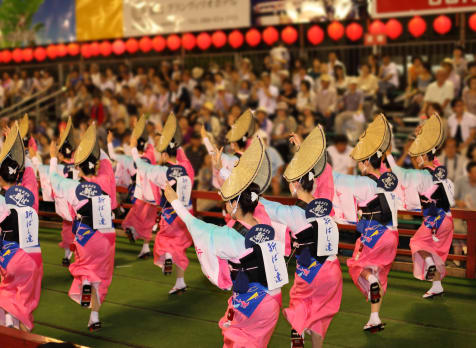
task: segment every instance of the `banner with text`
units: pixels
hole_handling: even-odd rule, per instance
[[[448,13],[461,12],[476,11],[476,0],[401,0],[397,1],[381,0],[371,0],[370,8],[371,16],[376,18],[383,17],[413,16],[416,15],[428,15],[442,13]]]

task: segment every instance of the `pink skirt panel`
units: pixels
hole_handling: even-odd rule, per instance
[[[111,282],[114,268],[115,242],[115,233],[102,233],[97,231],[84,247],[75,241],[74,244],[76,248],[75,255],[75,261],[70,265],[69,269],[74,279],[69,291],[70,298],[75,302],[80,303],[81,292],[82,288],[82,283],[86,280],[93,284],[98,291],[101,304],[107,295],[108,289]]]
[[[371,248],[364,246],[359,256],[359,249],[361,244],[360,237],[356,242],[352,258],[347,260],[347,264],[349,268],[349,273],[351,276],[354,283],[367,299],[370,285],[367,280],[366,280],[360,276],[363,270],[366,269],[370,270],[378,278],[382,291],[385,293],[387,286],[387,280],[390,269],[396,255],[398,243],[398,232],[395,230],[391,230],[387,229],[383,235],[373,248]]]
[[[224,339],[224,348],[266,348],[273,333],[275,327],[279,318],[279,313],[281,301],[281,294],[274,296],[267,295],[249,318],[236,310],[234,312],[234,317],[229,326],[225,328],[225,323],[228,323],[227,314],[229,309],[233,307],[231,303],[231,297],[228,301],[228,307],[224,316],[220,319],[219,323]]]
[[[436,237],[440,240],[437,242],[433,241],[431,230],[422,223],[422,224],[411,239],[410,242],[410,248],[412,253],[413,263],[413,269],[414,277],[421,280],[425,280],[425,259],[417,252],[422,250],[431,254],[435,263],[437,269],[441,275],[442,280],[446,273],[445,263],[452,243],[454,228],[452,216],[445,216],[444,220],[441,225],[436,234]]]
[[[141,239],[149,243],[152,238],[152,230],[157,218],[157,206],[148,203],[141,200],[137,199],[132,207],[129,211],[122,224],[123,228],[132,227],[136,231],[138,239]]]
[[[295,280],[290,292],[290,301],[289,308],[284,309],[283,313],[285,317],[289,322],[294,330],[301,334],[306,330],[310,330],[318,334],[324,339],[327,330],[335,314],[339,311],[342,295],[342,274],[339,261],[340,260],[336,259],[332,261],[326,261],[311,284],[309,284],[301,278],[296,275]]]
[[[165,260],[165,254],[168,253],[172,255],[173,262],[179,267],[184,270],[188,267],[189,261],[186,255],[186,249],[191,246],[193,242],[186,226],[181,219],[177,217],[170,226],[163,218],[160,223],[160,229],[156,235],[154,246],[154,263],[158,266],[162,268]]]
[[[61,234],[62,240],[59,244],[60,247],[64,249],[69,249],[71,244],[73,244],[75,236],[74,235],[72,231],[72,223],[71,221],[63,220]]]
[[[0,268],[2,279],[0,283],[0,307],[6,312],[11,314],[26,326],[30,331],[33,327],[33,312],[38,305],[40,299],[41,287],[41,283],[43,275],[43,269],[41,259],[41,253],[27,253],[20,248],[9,263],[7,269]],[[5,321],[5,313],[0,316],[0,325],[4,325]]]

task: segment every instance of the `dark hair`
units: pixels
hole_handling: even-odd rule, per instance
[[[473,143],[469,145],[466,153],[466,157],[470,160],[472,161],[473,160],[472,155],[472,151],[473,153],[476,148],[476,143]]]
[[[169,157],[176,157],[177,155],[177,146],[175,146],[172,148],[169,146],[171,145],[167,146],[166,150],[165,151]]]
[[[312,179],[310,179],[308,173],[306,173],[299,181],[300,184],[304,191],[311,193],[313,193],[312,192],[314,185],[314,178]]]
[[[476,66],[476,61],[472,61],[467,64],[467,69],[470,70],[471,68]]]
[[[470,87],[471,83],[472,80],[475,79],[476,79],[476,75],[470,75],[467,79],[467,86]]]
[[[436,155],[437,154],[433,153],[431,151],[426,154],[429,161],[433,161]]]
[[[301,85],[305,85],[308,91],[310,91],[311,86],[310,82],[306,80],[302,80],[301,83]]]
[[[435,102],[431,103],[430,104],[435,110],[439,115],[443,115],[443,110],[440,104]]]
[[[242,139],[242,138],[236,141],[236,142],[238,146],[240,149],[244,149],[246,147],[246,143],[247,141]]]
[[[368,158],[369,162],[374,169],[379,169],[381,165],[382,159],[382,157],[378,157],[377,154],[373,154],[369,159]]]
[[[464,54],[465,52],[464,47],[460,45],[456,45],[453,50],[459,50]]]
[[[472,168],[476,167],[476,162],[474,161],[472,161],[468,163],[466,167],[467,174],[468,173],[472,170]]]
[[[0,167],[0,175],[4,181],[10,184],[16,183],[19,177],[20,173],[20,167],[18,163],[8,156],[7,156],[1,164]]]
[[[252,213],[254,213],[255,209],[258,205],[259,199],[252,201],[251,197],[251,193],[253,192],[259,195],[260,189],[260,187],[255,183],[251,183],[241,194],[240,196],[239,203],[238,203],[241,209],[243,214]],[[234,202],[237,198],[230,201],[230,203]]]
[[[424,63],[422,58],[419,56],[416,56],[412,57],[412,63],[414,63],[416,59],[420,60],[421,63]],[[389,56],[388,54],[387,56]]]
[[[79,167],[85,175],[95,175],[96,173],[97,166],[98,162],[98,158],[97,158],[92,154],[90,154],[86,160],[80,164],[79,163]],[[90,168],[89,163],[93,163],[95,164],[93,168]]]
[[[61,147],[59,151],[63,156],[64,157],[70,160],[73,154],[74,147],[70,144],[68,140],[67,139]]]
[[[348,139],[346,135],[344,134],[336,134],[335,136],[334,134],[333,140],[334,144],[343,143],[347,144],[348,143]]]
[[[137,140],[137,150],[140,151],[144,151],[146,146],[147,140],[141,137],[138,139]]]
[[[456,98],[451,101],[451,106],[452,108],[456,106],[455,105],[459,102],[463,103],[463,100],[460,98]]]

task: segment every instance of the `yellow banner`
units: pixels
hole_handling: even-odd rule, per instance
[[[123,37],[123,0],[76,0],[76,36],[78,41],[83,41],[104,39],[117,38]]]

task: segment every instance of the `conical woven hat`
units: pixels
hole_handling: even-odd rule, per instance
[[[82,137],[82,139],[76,150],[74,158],[76,166],[82,163],[92,154],[99,159],[100,149],[97,143],[96,136],[96,126],[94,122],[86,131]]]
[[[390,138],[389,127],[386,120],[385,116],[382,114],[376,116],[374,120],[370,123],[364,133],[360,136],[359,141],[355,147],[350,155],[355,161],[362,161],[368,159],[378,151],[383,151],[382,150],[386,145],[387,149],[390,143]]]
[[[445,139],[444,125],[443,121],[439,115],[433,114],[423,125],[420,129],[414,141],[409,149],[409,155],[413,157],[421,155],[428,153],[433,150],[435,150],[442,145]]]
[[[20,168],[23,168],[25,160],[25,154],[23,142],[20,136],[19,127],[16,122],[6,137],[0,152],[0,163],[3,163],[6,157],[9,157],[16,162],[17,162]]]
[[[170,113],[165,124],[158,144],[157,151],[164,152],[173,140],[174,147],[179,147],[182,142],[182,134],[180,129],[178,126],[178,122],[176,117],[174,113]]]
[[[284,178],[289,182],[298,180],[303,176],[315,168],[315,175],[317,176],[321,174],[326,162],[325,158],[326,146],[326,141],[324,132],[321,126],[316,126],[304,140],[283,174]]]
[[[19,124],[19,130],[21,139],[24,139],[27,135],[29,128],[29,121],[28,114],[26,114],[20,119]]]
[[[136,139],[143,138],[146,140],[147,140],[147,136],[145,136],[146,130],[146,123],[147,117],[144,115],[142,115],[137,122],[132,133],[132,137],[135,137]]]
[[[76,147],[74,141],[74,139],[72,129],[72,121],[71,117],[68,117],[67,125],[66,126],[62,133],[61,132],[60,140],[57,147],[59,151],[62,147],[67,140],[68,140],[69,144],[74,148]]]
[[[248,109],[235,121],[231,128],[226,135],[226,138],[230,143],[235,141],[243,140],[243,136],[247,138],[253,135],[255,128],[256,123],[252,113],[250,109]]]
[[[260,192],[264,192],[271,179],[271,168],[269,160],[266,154],[265,147],[262,140],[257,136],[242,155],[229,176],[222,186],[219,193],[224,201],[228,201],[237,197],[252,183],[256,183],[260,188]]]

